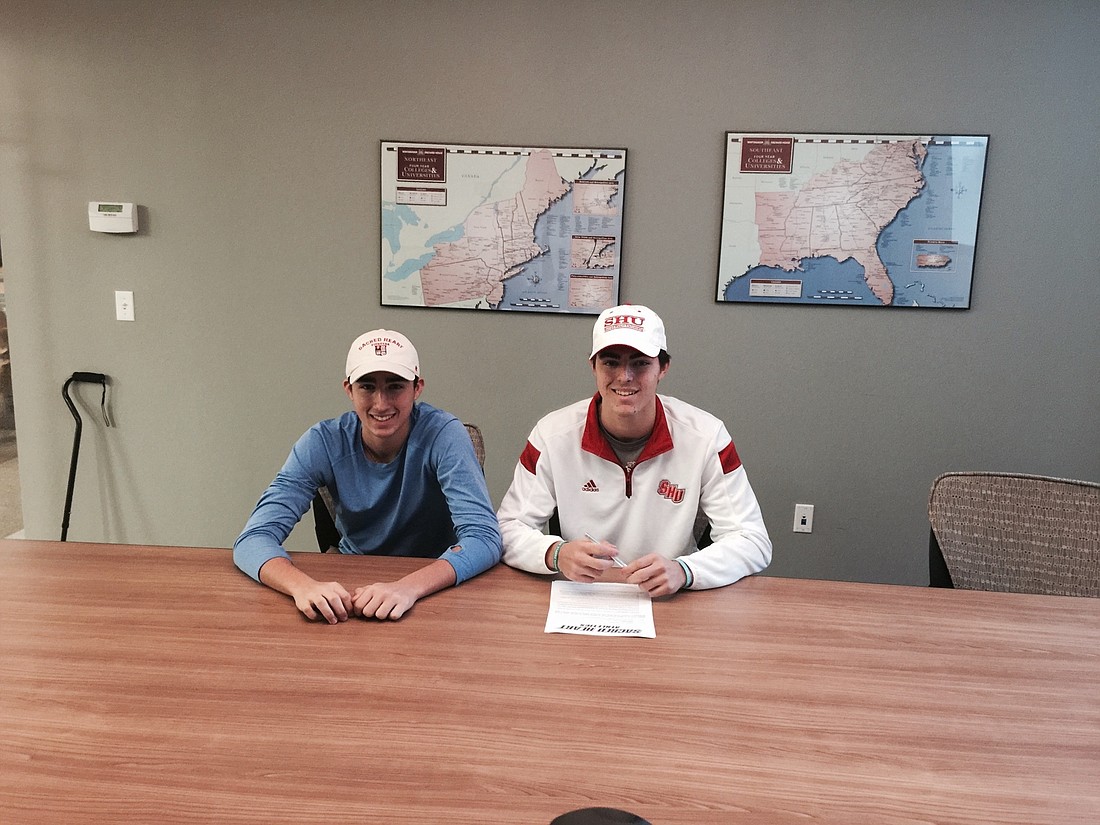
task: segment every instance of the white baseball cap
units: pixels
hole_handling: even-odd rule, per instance
[[[399,332],[383,329],[378,329],[360,335],[352,344],[347,357],[345,373],[348,381],[353,383],[369,373],[380,371],[390,372],[408,380],[413,380],[420,376],[418,356],[416,349],[408,338]]]
[[[599,351],[610,346],[619,345],[629,346],[647,356],[654,357],[667,348],[664,324],[660,317],[652,310],[645,306],[628,304],[614,307],[603,311],[598,317],[593,329],[593,344],[590,358],[594,357]]]

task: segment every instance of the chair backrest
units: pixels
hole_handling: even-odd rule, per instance
[[[338,547],[341,535],[335,523],[335,506],[330,492],[326,486],[317,491],[312,503],[316,539],[321,553]],[[479,464],[484,472],[485,452],[484,438],[478,424],[463,423],[471,441]]]
[[[930,572],[933,584],[937,584],[936,544],[953,586],[964,589],[1100,597],[1100,483],[1019,474],[988,472],[954,472],[941,475],[932,485],[929,502],[930,536]]]
[[[312,505],[315,533],[319,550],[323,553],[338,547],[341,535],[335,523],[335,506],[330,492],[327,486],[319,488],[313,499]]]
[[[482,469],[484,472],[485,456],[486,458],[484,439],[481,431],[478,425],[470,423],[463,423],[474,447],[475,454]]]

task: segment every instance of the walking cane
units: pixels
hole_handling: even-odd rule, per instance
[[[101,405],[106,426],[110,427],[111,423],[107,413],[106,398],[107,376],[101,373],[83,372],[74,372],[70,378],[65,381],[62,390],[62,395],[64,400],[75,420],[75,430],[63,519],[61,531],[61,541],[66,542],[76,475],[82,428],[82,419],[69,395],[69,387],[73,382],[96,383],[102,386]]]

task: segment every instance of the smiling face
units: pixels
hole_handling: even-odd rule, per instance
[[[601,349],[593,359],[592,366],[598,391],[601,397],[600,412],[601,425],[612,435],[623,440],[639,439],[652,431],[656,415],[656,396],[658,384],[668,370],[668,364],[661,365],[657,356],[648,356],[628,346],[618,345]]]
[[[388,462],[394,458],[407,440],[411,424],[411,414],[415,401],[423,390],[424,382],[421,378],[416,383],[389,372],[371,372],[352,383],[345,380],[344,386],[362,426],[362,440],[368,457],[375,461]]]

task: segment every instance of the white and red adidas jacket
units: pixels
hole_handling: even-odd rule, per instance
[[[717,588],[764,569],[771,560],[772,546],[755,496],[724,424],[717,417],[673,397],[658,396],[655,429],[632,470],[624,468],[599,429],[596,396],[548,414],[535,425],[515,470],[513,481],[498,510],[506,564],[535,573],[551,573],[545,562],[546,549],[555,541],[581,539],[587,533],[615,545],[626,563],[652,552],[670,559],[682,557],[694,576],[693,589]],[[699,550],[692,530],[700,510],[710,519],[712,544]],[[545,535],[542,530],[557,509],[562,536]]]

